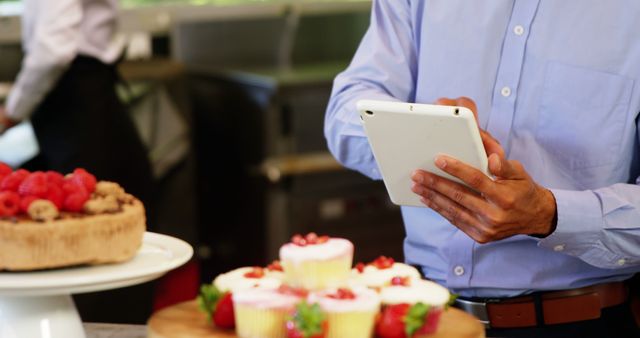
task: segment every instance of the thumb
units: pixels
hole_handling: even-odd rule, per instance
[[[496,178],[507,179],[515,179],[520,177],[519,172],[513,166],[505,157],[500,155],[496,153],[492,153],[488,158],[489,166],[489,170]]]

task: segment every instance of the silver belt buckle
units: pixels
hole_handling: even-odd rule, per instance
[[[485,329],[490,329],[490,322],[487,309],[487,304],[492,302],[490,299],[486,302],[475,302],[458,298],[455,301],[454,306],[476,317],[485,327]]]

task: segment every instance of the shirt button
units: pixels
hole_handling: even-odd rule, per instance
[[[524,34],[524,27],[520,25],[516,25],[513,30],[513,31],[516,35],[521,36]]]
[[[626,260],[624,259],[620,259],[617,261],[617,265],[620,266],[624,266],[622,265],[626,264]]]
[[[554,246],[553,250],[557,252],[563,251],[565,248],[565,244],[560,244],[555,246]]]
[[[463,267],[461,266],[456,266],[453,271],[456,276],[460,276],[464,274],[464,272],[465,272]]]
[[[501,95],[505,97],[506,97],[510,96],[511,92],[511,89],[508,87],[506,86],[501,89]]]

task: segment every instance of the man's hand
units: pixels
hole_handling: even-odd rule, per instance
[[[419,195],[424,204],[440,214],[480,244],[498,240],[519,234],[547,236],[553,231],[556,208],[555,200],[551,192],[535,183],[518,161],[506,160],[504,151],[497,141],[486,132],[482,131],[483,141],[489,157],[489,170],[495,177],[495,181],[486,176],[480,171],[457,160],[443,155],[436,157],[435,162],[438,167],[469,185],[473,190],[445,178],[417,169],[412,175],[413,184],[412,191]],[[469,99],[461,98],[456,100],[444,101],[445,99],[438,100],[438,104],[453,104],[466,106],[475,112],[475,104]],[[469,100],[471,104],[463,101]]]
[[[7,116],[7,114],[6,110],[4,106],[0,105],[0,135],[10,128],[16,125],[16,122],[11,119]]]

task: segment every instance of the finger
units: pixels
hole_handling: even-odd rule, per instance
[[[484,216],[495,207],[494,206],[481,197],[474,191],[458,183],[421,170],[416,170],[412,175],[412,179],[415,181],[414,185],[418,185],[417,189],[428,189],[433,190],[447,197],[447,198],[460,205],[477,215]]]
[[[523,179],[527,177],[522,166],[519,162],[506,160],[504,157],[501,157],[496,154],[491,154],[488,159],[489,165],[489,172],[498,178],[503,179]]]
[[[454,106],[457,104],[457,101],[454,99],[443,97],[439,98],[435,101],[436,106],[437,105]]]
[[[483,194],[493,195],[495,190],[495,186],[493,181],[483,173],[477,169],[453,158],[445,155],[438,155],[435,159],[436,166],[447,173],[461,180],[474,190]]]
[[[468,220],[460,218],[459,213],[452,213],[452,211],[436,203],[432,200],[422,197],[421,202],[445,218],[448,222],[456,227],[473,239],[481,243],[485,243],[487,241],[485,237],[479,229],[479,228],[473,225]]]
[[[505,158],[505,153],[503,148],[500,144],[498,140],[494,138],[491,134],[484,130],[480,129],[480,133],[484,148],[488,155],[494,154],[498,154],[500,157]]]
[[[463,96],[464,97],[458,97],[456,100],[456,105],[459,106],[465,107],[469,109],[473,112],[476,121],[478,121],[478,117],[477,106],[475,102],[471,99]]]

